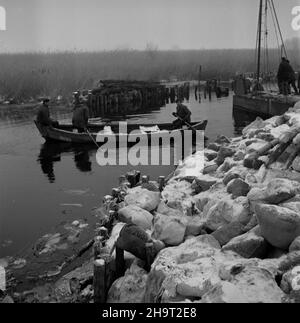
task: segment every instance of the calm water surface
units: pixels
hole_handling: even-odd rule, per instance
[[[103,195],[110,194],[112,187],[118,186],[118,178],[133,168],[129,166],[114,166],[100,167],[96,161],[96,149],[63,145],[46,144],[39,134],[32,121],[35,115],[34,109],[24,111],[22,107],[12,109],[0,106],[0,258],[17,253],[32,244],[42,235],[50,231],[61,222],[90,217],[92,207],[100,206]],[[218,99],[213,97],[212,101],[205,100],[200,105],[192,96],[187,105],[191,108],[194,120],[205,119],[209,120],[206,136],[213,140],[219,133],[231,137],[237,134],[238,130],[233,119],[232,108],[232,95],[228,98]],[[150,123],[168,122],[173,118],[171,114],[175,111],[175,104],[169,104],[155,111],[144,114],[131,115],[129,122]],[[174,170],[174,165],[153,167],[149,166],[134,167],[144,174],[148,174],[154,179],[161,175],[167,175]],[[56,109],[54,115],[59,120],[70,120],[71,115],[65,108],[60,110]]]

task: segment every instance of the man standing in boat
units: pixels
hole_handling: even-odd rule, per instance
[[[298,94],[298,90],[296,84],[296,77],[295,72],[291,65],[290,66],[290,62],[288,59],[287,61],[289,68],[289,80],[288,82],[289,86],[289,90],[291,85],[295,92],[295,94]]]
[[[89,111],[87,106],[86,104],[81,102],[79,97],[76,92],[75,97],[72,122],[74,128],[78,130],[78,133],[83,133],[87,131],[89,115]]]
[[[37,116],[36,120],[40,125],[50,127],[56,127],[59,125],[57,121],[52,120],[50,117],[49,104],[50,100],[48,98],[44,98],[38,109]]]
[[[186,125],[186,123],[191,123],[191,112],[188,108],[187,106],[183,105],[181,100],[179,98],[176,102],[177,104],[176,111],[177,112],[172,114],[177,118],[173,123],[174,130],[175,129],[182,128],[183,125]]]
[[[280,63],[277,75],[278,83],[278,85],[280,93],[281,94],[287,95],[289,91],[288,90],[288,84],[290,76],[290,72],[289,65],[285,57],[282,57],[281,63]]]

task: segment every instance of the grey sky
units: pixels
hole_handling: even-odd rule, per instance
[[[94,0],[0,0],[0,6],[6,7],[7,15],[7,31],[0,33],[0,52],[10,51],[85,50],[108,50],[122,48],[144,49],[147,43],[155,44],[159,49],[167,49],[178,48],[185,49],[218,48],[254,48],[255,42],[259,0]],[[283,32],[285,38],[300,37],[300,33],[292,30],[291,24],[293,17],[291,13],[293,7],[300,5],[300,0],[274,0]],[[274,39],[271,35],[271,44]]]

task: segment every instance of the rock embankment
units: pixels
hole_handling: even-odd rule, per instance
[[[123,180],[118,190],[113,190],[113,196],[107,196],[102,207],[94,211],[98,224],[97,234],[100,238],[100,256],[104,259],[109,259],[108,277],[105,282],[110,286],[107,299],[109,303],[126,302],[141,302],[252,303],[300,302],[300,104],[296,106],[283,115],[274,117],[265,121],[259,118],[243,130],[242,137],[230,139],[221,135],[203,151],[190,156],[176,170],[163,187],[161,183],[153,182],[143,179],[136,187]],[[162,241],[166,247],[158,253],[148,274],[141,266],[141,261],[125,251],[125,259],[127,270],[124,276],[114,281],[115,255],[113,251],[114,244],[125,223],[132,223],[142,228],[154,239]],[[55,299],[65,299],[65,289],[70,299],[73,294],[69,278],[79,276],[75,271],[60,279],[56,284],[55,291],[60,295]],[[81,267],[78,281],[82,282],[82,274],[85,282],[80,285],[90,300],[93,294],[91,283],[90,272],[84,277],[85,268]]]
[[[199,153],[187,159],[175,172],[160,195],[141,187],[128,189],[124,204],[119,213],[126,222],[130,221],[149,231],[153,238],[163,241],[167,246],[157,256],[148,274],[134,264],[129,268],[124,277],[119,278],[109,290],[108,302],[124,302],[128,300],[138,302],[222,302],[226,303],[235,302],[253,303],[260,302],[294,302],[300,300],[300,172],[300,107],[296,106],[285,114],[265,121],[259,118],[243,130],[243,134],[240,138],[229,139],[221,135],[205,149],[204,155]],[[205,158],[205,168],[197,169],[197,158]],[[135,288],[136,281],[140,288]]]

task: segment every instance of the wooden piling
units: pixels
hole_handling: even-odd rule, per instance
[[[159,190],[162,191],[163,191],[163,189],[165,185],[165,176],[161,176],[158,178]]]
[[[112,197],[114,198],[118,198],[120,191],[121,190],[117,188],[113,188],[112,191]]]
[[[97,259],[95,260],[94,261],[94,275],[93,279],[94,297],[94,303],[98,304],[102,304],[106,302],[106,264],[104,259]]]
[[[143,177],[142,175],[142,184],[145,184],[149,182],[150,177],[148,175],[144,175]]]
[[[139,171],[135,171],[135,170],[131,172],[128,172],[126,175],[126,177],[127,179],[130,184],[131,187],[135,187],[139,182],[140,181],[140,177],[141,173]]]

